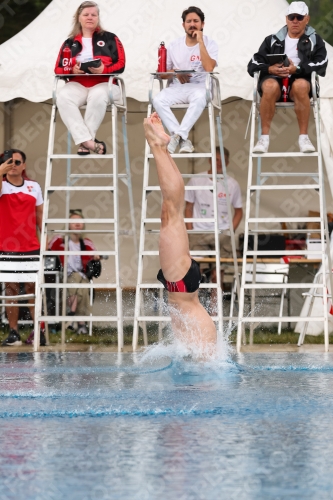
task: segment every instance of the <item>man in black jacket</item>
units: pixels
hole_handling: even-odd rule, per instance
[[[260,113],[262,125],[262,135],[253,149],[253,153],[267,153],[269,145],[269,134],[270,126],[275,110],[275,102],[281,99],[282,79],[288,77],[290,89],[289,97],[294,103],[300,132],[299,139],[299,146],[302,153],[314,153],[315,149],[308,136],[308,126],[310,111],[310,104],[311,74],[314,70],[319,76],[325,76],[328,59],[324,42],[314,29],[308,25],[310,19],[307,5],[300,1],[294,1],[289,6],[286,18],[286,25],[278,33],[266,37],[259,50],[252,58],[248,65],[248,72],[253,77],[255,72],[260,72],[259,91],[262,96],[260,107]],[[267,54],[286,54],[289,61],[289,66],[285,66],[282,62],[270,66]]]

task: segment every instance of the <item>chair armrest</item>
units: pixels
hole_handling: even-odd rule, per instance
[[[206,97],[207,103],[211,102],[214,108],[219,109],[217,110],[221,111],[221,98],[220,85],[219,80],[215,74],[211,73],[207,73],[205,85],[206,85]]]
[[[311,76],[311,83],[312,97],[314,102],[316,102],[318,101],[317,90],[319,90],[319,78],[316,72],[314,71],[312,71]]]
[[[114,74],[109,76],[108,85],[108,91],[111,105],[114,105],[119,109],[126,112],[127,110],[127,103],[125,87],[124,81],[122,77],[121,78],[118,74]],[[113,95],[112,86],[114,80],[116,80],[120,89],[121,95],[121,102],[120,104],[114,101]]]
[[[260,96],[258,90],[258,86],[259,82],[260,72],[255,72],[254,74],[253,91],[253,101],[257,103],[261,102],[260,101]]]
[[[52,104],[55,105],[56,103],[57,93],[57,89],[58,83],[61,78],[61,76],[63,77],[63,75],[59,75],[55,75],[55,77],[52,92]]]
[[[154,86],[155,80],[159,82],[159,92],[163,90],[163,81],[161,77],[159,75],[155,74],[151,74],[149,84],[149,92],[148,96],[149,104],[153,105],[153,96]]]

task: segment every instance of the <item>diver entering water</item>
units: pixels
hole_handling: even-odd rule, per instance
[[[184,182],[177,166],[170,155],[167,148],[171,137],[165,133],[162,123],[156,112],[144,120],[145,135],[155,159],[162,196],[161,226],[159,244],[159,253],[161,269],[157,277],[168,291],[168,298],[170,310],[172,328],[176,336],[185,343],[205,347],[210,345],[214,348],[216,341],[216,328],[211,318],[199,301],[198,293],[201,277],[198,264],[190,256],[188,237],[184,221]]]

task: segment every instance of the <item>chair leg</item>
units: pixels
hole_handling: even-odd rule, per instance
[[[229,313],[230,317],[228,326],[229,330],[229,334],[232,330],[233,326],[233,322],[232,318],[233,316],[234,306],[236,295],[236,281],[234,277],[234,280],[231,292],[231,296],[230,311]]]
[[[279,314],[280,319],[283,315],[283,308],[285,295],[286,293],[286,289],[283,289],[281,295],[280,307]],[[278,324],[278,333],[280,336],[282,328],[282,323],[281,320]]]
[[[148,346],[148,342],[146,321],[143,321],[142,323],[143,335],[144,345],[147,346]],[[144,317],[145,313],[144,300],[144,295],[142,291],[141,292],[141,313]]]
[[[40,316],[41,309],[40,292],[38,279],[36,279],[35,284],[35,292],[34,313],[34,337],[33,348],[34,352],[38,352],[40,347],[40,333],[38,317]]]
[[[43,306],[45,314],[46,317],[47,315],[47,304],[46,291],[44,288],[42,292],[43,300]],[[46,320],[45,325],[45,333],[46,343],[49,344],[49,332],[48,323]]]

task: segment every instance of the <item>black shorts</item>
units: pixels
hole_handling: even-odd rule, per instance
[[[184,278],[176,282],[170,282],[166,280],[161,269],[158,271],[157,279],[164,285],[165,289],[171,292],[193,293],[199,288],[201,281],[202,276],[200,271],[199,264],[195,260],[191,259],[191,265],[189,269]]]
[[[34,250],[25,252],[8,252],[0,251],[0,257],[0,261],[20,262],[29,261],[39,261],[40,249],[36,249],[38,250]],[[2,258],[1,256],[11,256],[16,257],[12,259],[8,258]],[[26,258],[30,256],[36,256],[36,258]],[[22,258],[18,258],[19,255]]]
[[[267,74],[268,75],[264,75],[260,80],[258,86],[258,91],[261,97],[262,95],[262,85],[264,81],[270,78],[271,78],[275,79],[278,83],[280,87],[281,90],[282,88],[282,78],[277,77],[273,75]],[[311,75],[307,77],[295,75],[291,75],[290,80],[289,78],[290,88],[291,90],[294,81],[301,78],[309,82],[310,86],[310,90],[309,95],[310,99],[312,97],[311,76]],[[317,97],[318,95],[319,89],[317,89]]]

